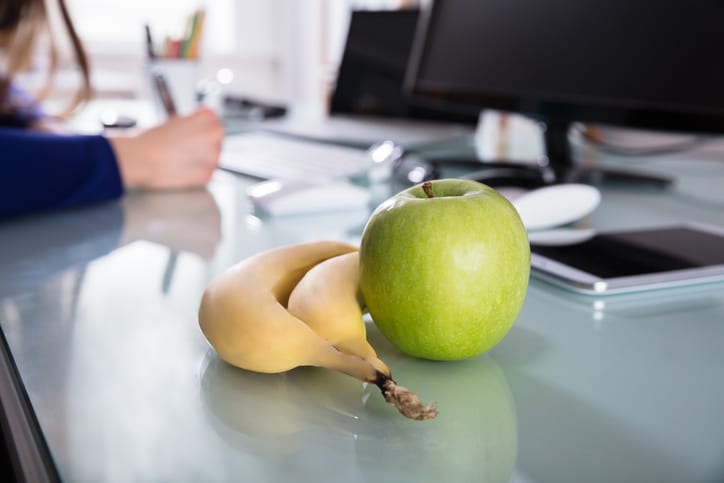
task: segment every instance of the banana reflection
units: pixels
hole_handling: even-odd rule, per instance
[[[320,444],[320,458],[331,458],[334,452],[346,452],[345,440],[350,442],[351,460],[364,481],[374,482],[408,479],[412,481],[503,482],[510,480],[517,456],[517,421],[513,398],[505,377],[492,358],[485,356],[460,363],[439,363],[407,358],[390,346],[372,325],[367,330],[372,343],[390,367],[396,380],[420,395],[425,400],[437,400],[441,414],[436,419],[424,422],[407,420],[383,400],[376,387],[365,385],[345,375],[318,368],[300,368],[284,374],[257,374],[239,369],[222,362],[211,349],[202,365],[201,380],[202,399],[211,422],[220,436],[240,450],[279,459],[279,463],[289,463],[286,455],[304,450],[307,455],[315,453],[309,442],[310,434],[332,444]],[[350,459],[350,454],[336,454],[339,459]]]
[[[201,374],[201,386],[202,398],[210,420],[219,434],[231,445],[254,452],[285,453],[295,451],[304,443],[304,433],[320,429],[334,433],[352,436],[357,428],[356,422],[364,411],[364,385],[359,381],[343,374],[316,368],[300,368],[282,374],[262,374],[243,370],[223,362],[211,348],[202,363]]]

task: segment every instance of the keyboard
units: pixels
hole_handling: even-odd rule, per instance
[[[262,132],[245,133],[230,135],[225,138],[220,159],[220,167],[227,170],[262,179],[293,179],[297,178],[308,179],[343,178],[367,172],[371,168],[372,161],[366,150],[316,142]]]

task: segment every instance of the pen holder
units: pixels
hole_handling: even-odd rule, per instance
[[[199,77],[199,64],[197,60],[183,59],[155,59],[147,65],[147,75],[151,96],[155,107],[160,116],[165,118],[168,114],[153,80],[153,73],[157,72],[163,75],[175,105],[177,114],[182,115],[192,112],[198,106],[198,94],[197,89]]]

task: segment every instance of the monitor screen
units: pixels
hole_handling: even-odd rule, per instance
[[[566,124],[574,121],[673,131],[724,133],[724,64],[716,58],[724,43],[724,2],[713,0],[692,0],[687,2],[584,0],[432,0],[422,17],[406,81],[408,93],[447,102],[454,101],[486,108],[523,113],[546,123]]]
[[[411,104],[403,92],[403,85],[420,13],[418,9],[397,10],[356,10],[352,12],[349,27],[329,111],[336,114],[363,114],[376,116],[424,119],[455,122],[475,125],[478,120],[479,109],[466,105],[458,107],[442,101],[432,108]]]

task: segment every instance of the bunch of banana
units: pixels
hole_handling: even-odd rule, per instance
[[[266,373],[284,372],[299,366],[315,366],[333,369],[378,386],[387,402],[391,403],[406,417],[421,420],[434,418],[438,413],[434,404],[423,404],[417,396],[395,383],[386,364],[380,360],[367,341],[358,290],[358,256],[356,247],[340,242],[323,241],[286,246],[256,254],[235,265],[212,281],[204,293],[199,310],[199,321],[202,332],[221,358],[232,365],[251,371]]]

